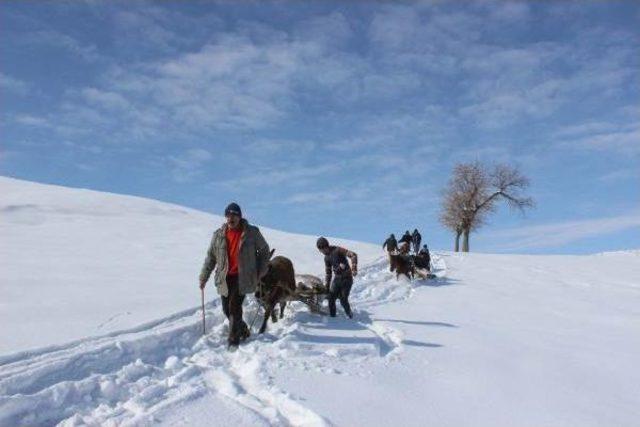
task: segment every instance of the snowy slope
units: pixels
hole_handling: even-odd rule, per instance
[[[105,333],[129,327],[198,305],[200,300],[198,276],[212,232],[223,223],[225,218],[178,206],[141,198],[47,185],[0,177],[0,305],[0,354],[13,352]],[[271,247],[276,249],[276,254],[288,256],[293,260],[298,273],[323,273],[324,267],[321,256],[315,249],[316,236],[295,235],[265,228],[261,228]],[[336,239],[329,239],[357,251],[364,263],[379,255],[380,249],[373,245]],[[208,296],[213,297],[215,287],[208,287]]]
[[[395,280],[378,248],[372,248],[351,293],[356,319],[331,319],[307,313],[298,303],[287,309],[286,317],[233,353],[225,351],[224,334],[227,327],[216,300],[207,303],[208,336],[200,337],[200,314],[188,297],[182,307],[169,297],[154,296],[155,319],[123,330],[100,334],[93,329],[76,342],[66,343],[54,325],[45,326],[58,341],[44,337],[42,343],[57,345],[16,353],[10,347],[0,358],[0,425],[216,425],[483,426],[636,425],[640,414],[640,375],[636,360],[640,352],[640,253],[635,251],[587,256],[527,256],[437,253],[433,258],[438,279],[426,281]],[[40,318],[41,323],[22,330],[27,334],[38,330],[47,322],[66,326],[66,315],[94,322],[97,316],[91,311],[74,312],[88,302],[60,282],[81,286],[81,277],[109,283],[99,275],[121,264],[141,276],[132,288],[153,280],[164,280],[160,289],[177,299],[199,267],[202,252],[211,220],[207,215],[151,201],[5,180],[3,186],[23,186],[21,197],[43,192],[59,194],[47,200],[42,195],[30,204],[55,207],[77,219],[65,224],[66,234],[95,233],[96,224],[106,227],[117,225],[140,241],[136,251],[149,259],[143,268],[116,254],[127,239],[114,232],[102,235],[101,246],[112,249],[95,265],[82,250],[74,255],[88,263],[80,274],[63,255],[55,255],[70,271],[58,271],[47,283],[62,294],[59,301],[68,301],[67,313]],[[31,260],[23,260],[36,235],[51,236],[64,224],[61,212],[57,221],[50,220],[52,208],[40,209],[40,221],[30,222],[39,232],[28,232],[28,224],[38,213],[24,209],[2,210],[2,340],[18,341],[4,323],[20,321],[5,314],[5,293],[11,289],[16,314],[31,303],[18,289],[21,282],[33,287]],[[310,237],[300,237],[300,246],[290,250],[310,272],[322,269]],[[126,303],[129,311],[143,310],[115,292],[101,294],[105,314],[118,314]],[[160,274],[149,266],[168,254],[199,258],[193,267],[166,262]],[[206,230],[191,239],[197,250],[171,248],[184,245],[193,223],[190,216],[203,215]],[[119,219],[90,215],[84,197],[97,199]],[[173,221],[174,230],[157,238],[143,224]],[[245,310],[250,320],[257,308],[251,301]],[[134,320],[136,313],[113,320],[123,327],[122,319]],[[72,250],[57,242],[66,257]],[[187,282],[174,287],[169,279]],[[14,248],[3,245],[9,236]],[[353,247],[365,254],[368,246]],[[20,205],[17,197],[6,205]],[[46,278],[46,267],[37,279]],[[188,214],[170,214],[174,209]]]

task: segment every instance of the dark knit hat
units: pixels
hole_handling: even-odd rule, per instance
[[[227,216],[233,214],[240,216],[242,216],[241,208],[240,207],[237,203],[233,202],[232,202],[225,208],[224,215]]]

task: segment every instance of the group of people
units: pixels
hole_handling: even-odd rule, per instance
[[[235,346],[250,336],[249,327],[243,319],[243,303],[246,295],[255,292],[260,281],[268,271],[271,254],[269,246],[258,228],[243,218],[240,206],[236,203],[230,203],[224,211],[226,222],[213,234],[199,278],[200,289],[204,289],[215,267],[214,282],[221,299],[222,309],[229,322],[228,345]],[[348,318],[353,318],[349,297],[354,278],[357,274],[357,254],[342,247],[331,245],[325,237],[317,238],[316,247],[324,257],[325,269],[325,285],[327,289],[330,316],[336,317],[336,300],[339,300]]]
[[[430,252],[426,243],[421,248],[422,237],[417,228],[411,234],[408,229],[398,241],[393,233],[386,239],[382,246],[387,252],[389,256],[390,266],[390,270],[394,272],[394,267],[393,256],[401,256],[405,257],[417,268],[424,269],[430,272]],[[410,254],[411,250],[413,250],[413,255]]]

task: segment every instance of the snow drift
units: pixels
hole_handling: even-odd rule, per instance
[[[0,354],[76,339],[129,327],[199,305],[198,277],[213,231],[224,222],[224,218],[184,207],[136,197],[33,183],[0,176],[0,270],[2,275],[0,325],[3,331],[0,347]],[[321,255],[314,249],[317,236],[296,235],[265,228],[260,228],[275,253],[292,258],[297,273],[323,274],[324,266]],[[356,251],[364,264],[379,255],[380,249],[373,245],[336,239],[330,239]],[[216,289],[209,285],[206,292],[213,298]]]

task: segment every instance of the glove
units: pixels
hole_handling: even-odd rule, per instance
[[[206,281],[204,280],[200,280],[200,286],[199,284],[200,289],[204,289],[206,285]]]
[[[357,269],[353,268],[352,271],[352,276],[355,277],[356,277],[358,273]]]

